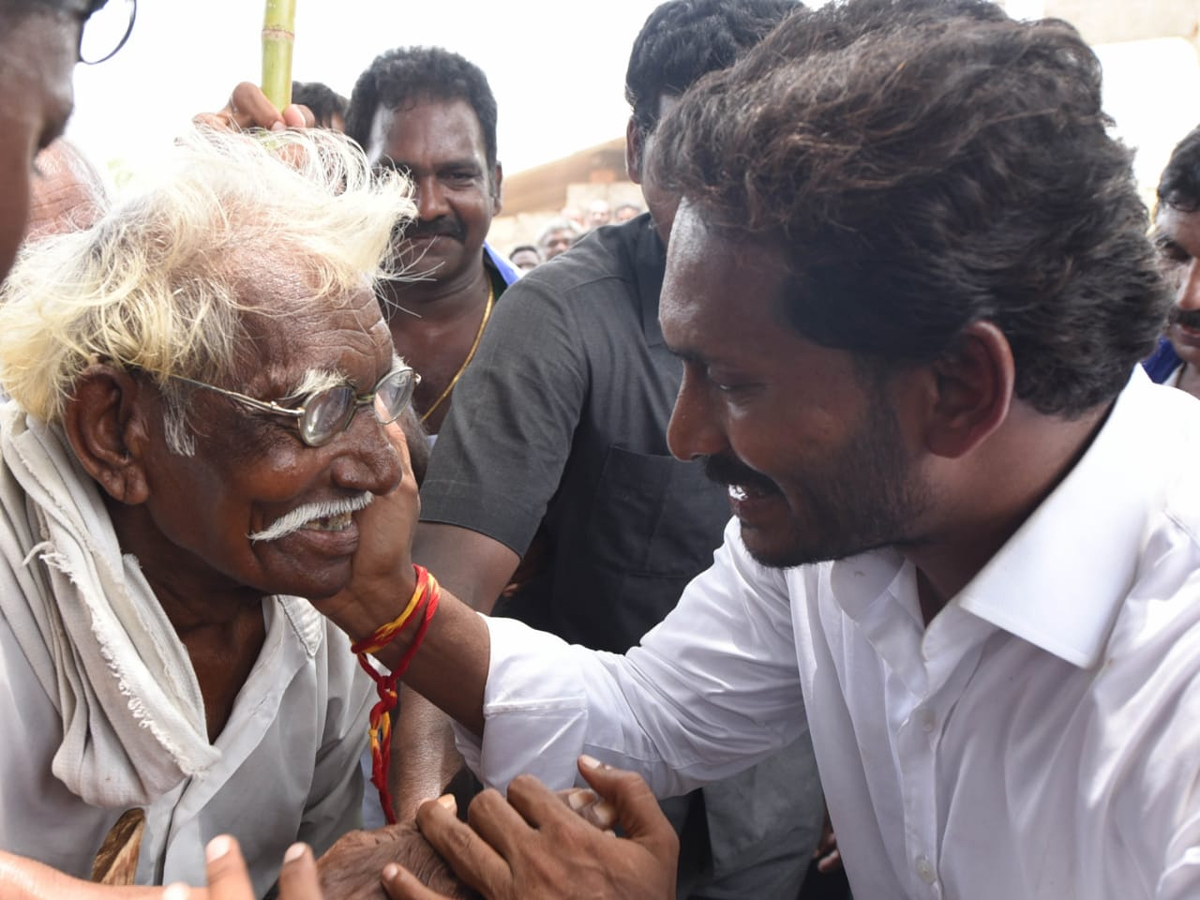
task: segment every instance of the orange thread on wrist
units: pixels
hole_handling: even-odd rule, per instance
[[[372,761],[371,782],[378,790],[383,811],[388,824],[396,824],[396,818],[388,786],[391,739],[391,711],[396,707],[398,700],[397,682],[406,672],[423,640],[440,598],[440,587],[434,577],[423,567],[414,565],[417,581],[417,585],[406,607],[396,619],[380,627],[369,638],[351,645],[351,649],[357,656],[359,663],[376,684],[379,700],[370,711],[368,732]],[[394,671],[385,675],[378,672],[368,656],[388,646],[420,612],[421,622],[410,646],[406,649]]]

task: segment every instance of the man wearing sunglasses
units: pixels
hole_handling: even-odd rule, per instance
[[[286,848],[304,840],[319,854],[358,823],[363,784],[358,769],[373,692],[344,635],[317,610],[346,584],[360,539],[357,514],[382,493],[415,488],[381,427],[405,412],[418,379],[397,357],[373,292],[394,228],[414,210],[398,177],[375,179],[360,152],[341,136],[315,131],[280,134],[271,146],[240,135],[197,135],[180,143],[162,176],[102,214],[93,227],[29,245],[10,274],[0,306],[0,368],[10,401],[0,406],[0,715],[7,735],[0,745],[0,896],[146,896],[88,884],[205,883],[204,843],[225,831],[235,836],[246,858],[255,897],[271,888]]]

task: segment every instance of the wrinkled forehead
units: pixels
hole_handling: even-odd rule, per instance
[[[349,353],[389,360],[393,352],[392,340],[372,287],[366,282],[349,292],[320,293],[302,273],[279,270],[242,283],[242,299],[248,309],[242,318],[246,341],[238,350],[238,360],[252,368],[260,363],[290,360],[303,367],[333,367],[334,361]]]

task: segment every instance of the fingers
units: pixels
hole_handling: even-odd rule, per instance
[[[295,104],[288,104],[282,111],[282,118],[285,125],[290,128],[311,128],[316,126],[315,116],[307,106]]]
[[[468,825],[506,860],[513,859],[515,845],[527,839],[530,833],[529,823],[536,825],[537,821],[522,819],[523,814],[493,788],[482,792],[472,800],[468,809]],[[558,810],[565,812],[555,796],[546,791]],[[541,788],[540,782],[535,783]]]
[[[820,857],[817,862],[817,869],[819,873],[826,874],[838,871],[842,868],[842,862],[840,850],[834,849],[834,850]]]
[[[611,831],[617,823],[616,808],[608,801],[601,798],[591,789],[573,788],[557,792],[558,796],[580,817],[602,831]]]
[[[237,841],[229,835],[222,835],[210,840],[205,850],[209,900],[252,900],[255,895],[246,865]]]
[[[678,857],[678,838],[649,787],[640,775],[601,764],[597,759],[584,755],[579,758],[579,771],[592,788],[615,807],[618,821],[627,836],[645,846],[660,859]]]
[[[279,900],[323,900],[316,864],[311,850],[305,843],[295,843],[286,851],[279,877]]]
[[[383,870],[381,881],[385,891],[390,900],[450,900],[445,895],[435,892],[421,883],[412,873],[395,863],[389,863]]]
[[[422,805],[417,811],[417,823],[422,833],[460,879],[487,897],[503,896],[502,889],[511,879],[511,872],[506,861],[469,826],[458,819],[453,797],[448,795]]]
[[[285,117],[278,111],[258,86],[250,82],[242,82],[235,87],[225,111],[231,113],[235,124],[242,129],[258,127],[270,130],[280,130],[288,127]]]

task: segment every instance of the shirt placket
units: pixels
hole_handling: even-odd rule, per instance
[[[920,657],[923,674],[924,690],[913,696],[913,706],[899,728],[896,741],[906,817],[905,821],[911,893],[914,898],[942,898],[943,890],[940,868],[941,832],[937,759],[938,748],[946,723],[977,663],[988,628],[983,623],[955,607],[947,607],[928,627],[920,643]]]

